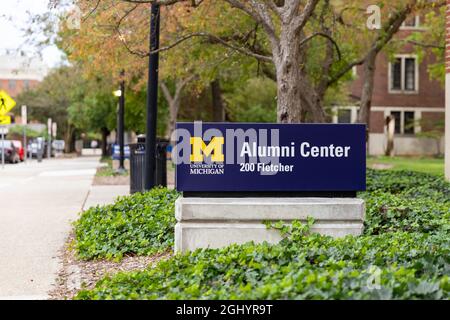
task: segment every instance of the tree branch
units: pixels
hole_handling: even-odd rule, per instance
[[[142,58],[150,56],[149,55],[149,53],[147,52],[142,51],[134,50],[130,47],[125,39],[125,38],[118,28],[116,28],[116,31],[119,36],[119,39],[130,54],[136,55]]]
[[[122,42],[129,53],[136,55],[143,58],[155,53],[167,51],[175,47],[183,42],[195,37],[204,37],[209,39],[213,43],[217,43],[234,50],[242,54],[255,58],[255,59],[267,62],[273,62],[272,57],[256,53],[244,48],[235,46],[231,44],[219,37],[208,33],[203,32],[193,33],[179,38],[169,45],[162,47],[157,50],[153,50],[149,52],[145,52],[132,49],[128,44],[119,29],[115,29],[119,36],[119,40]]]
[[[297,32],[303,29],[311,15],[312,15],[319,1],[320,0],[309,0],[302,12],[301,14],[294,18],[293,22],[294,31]]]
[[[321,32],[317,32],[313,34],[302,40],[299,45],[302,46],[306,43],[311,40],[315,37],[320,36],[327,38],[334,46],[335,47],[338,54],[338,60],[341,60],[341,52],[339,47],[335,40],[329,35],[325,33]]]
[[[273,12],[279,17],[281,17],[282,13],[282,9],[276,5],[274,1],[272,0],[265,0],[265,1],[271,10]]]
[[[425,48],[438,49],[445,50],[445,46],[433,44],[428,44],[412,40],[408,40],[408,43],[410,43],[416,46],[424,47]]]
[[[172,104],[173,102],[173,98],[171,94],[169,89],[166,84],[165,81],[160,81],[160,86],[163,93],[165,97],[169,104]]]
[[[189,34],[180,38],[168,46],[162,47],[160,49],[151,51],[149,54],[152,54],[157,52],[166,51],[171,49],[181,43],[189,39],[196,37],[204,37],[210,40],[232,49],[241,53],[255,58],[259,60],[265,61],[272,62],[272,58],[270,57],[255,53],[243,48],[235,46],[231,44],[219,37],[208,33],[202,32],[195,33]]]
[[[85,22],[97,9],[98,8],[101,1],[102,0],[97,0],[97,1],[93,9],[91,9],[89,13],[86,15],[87,16],[83,18],[83,22]]]
[[[127,17],[135,10],[139,7],[139,4],[137,4],[130,9],[126,11],[124,15],[120,18],[117,24],[116,28],[119,29],[122,23],[126,18]]]
[[[364,57],[347,65],[332,78],[328,83],[329,86],[335,83],[355,66],[363,64],[367,59],[370,56],[375,52],[378,53],[392,38],[399,29],[401,25],[408,15],[415,9],[421,8],[421,6],[416,4],[416,1],[411,1],[401,10],[398,11],[391,15],[387,22],[383,26],[378,35],[372,44],[371,47]]]
[[[179,2],[186,2],[191,0],[119,0],[121,1],[131,3],[140,4],[144,4],[148,3],[164,5],[166,6],[168,5],[172,5]]]
[[[250,0],[251,8],[244,5],[241,1],[237,0],[224,0],[227,2],[233,7],[237,8],[244,12],[251,17],[257,22],[262,25],[268,36],[273,46],[277,46],[279,42],[277,35],[276,35],[274,27],[271,19],[264,4],[264,9],[259,8],[260,3],[254,0]],[[265,14],[261,14],[265,11]]]
[[[337,82],[342,77],[348,73],[353,67],[361,65],[365,62],[366,58],[366,57],[363,58],[359,60],[355,61],[354,61],[348,64],[342,69],[328,82],[328,86],[330,86]]]

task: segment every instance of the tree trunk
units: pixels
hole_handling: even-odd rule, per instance
[[[172,95],[166,83],[162,81],[160,84],[163,94],[169,106],[169,119],[166,130],[166,138],[170,139],[172,133],[175,129],[177,119],[181,101],[181,94],[183,89],[189,81],[195,77],[193,75],[183,79],[177,79],[175,85],[175,93]]]
[[[364,67],[363,84],[362,92],[361,96],[360,109],[358,120],[359,123],[366,123],[366,147],[368,152],[369,148],[370,118],[373,92],[374,86],[374,80],[376,64],[377,51],[370,52],[365,61],[363,67]]]
[[[74,150],[73,141],[74,130],[72,126],[69,124],[67,124],[67,127],[64,133],[65,148],[64,148],[66,153],[70,153]]]
[[[323,101],[325,93],[325,89],[323,92],[320,92],[313,87],[309,82],[309,80],[306,75],[303,75],[300,83],[301,91],[301,100],[303,104],[304,108],[303,108],[306,113],[309,114],[309,118],[315,123],[322,123],[326,122],[326,117],[325,112],[323,106]],[[302,121],[306,121],[306,116],[302,116]]]
[[[277,121],[280,123],[294,123],[301,122],[302,107],[301,88],[300,89],[302,78],[301,73],[300,62],[301,54],[299,44],[300,40],[298,35],[293,35],[288,32],[282,32],[280,38],[279,46],[278,50],[273,50],[274,53],[273,58],[275,65],[278,88],[277,93]]]
[[[225,121],[225,110],[222,97],[222,92],[219,78],[216,78],[215,80],[211,82],[211,93],[212,97],[213,115],[213,121],[216,122],[221,122]]]
[[[176,98],[171,100],[169,104],[169,119],[168,126],[166,132],[166,137],[170,139],[170,137],[172,133],[175,129],[178,113],[178,112],[180,105],[180,97],[176,97]]]
[[[107,128],[101,128],[102,141],[101,144],[102,152],[102,156],[104,157],[108,155],[107,140],[107,138],[110,132]]]
[[[361,123],[366,123],[368,128],[369,128],[371,105],[372,101],[372,97],[374,86],[375,64],[377,53],[375,52],[371,52],[364,63],[363,68],[364,66],[363,85],[360,104],[360,111],[358,121]]]
[[[387,143],[385,153],[386,156],[391,156],[391,158],[394,154],[394,141],[395,125],[395,121],[394,117],[390,116],[389,115],[386,119],[386,127]]]

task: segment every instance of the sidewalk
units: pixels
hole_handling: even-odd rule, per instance
[[[63,246],[71,229],[71,222],[79,218],[78,213],[92,206],[112,203],[117,196],[129,194],[129,186],[125,185],[97,186],[92,186],[93,178],[99,163],[99,157],[82,157],[70,159],[56,159],[46,160],[40,163],[36,161],[29,161],[25,164],[9,165],[0,171],[0,191],[3,199],[0,214],[0,300],[18,299],[22,300],[31,299],[48,299],[48,293],[52,288],[61,264],[58,253]]]
[[[89,158],[57,159],[46,160],[40,163],[31,160],[21,164],[13,165],[7,165],[0,173],[0,191],[3,199],[0,212],[0,300],[9,299],[46,299],[58,272],[60,265],[58,257],[58,252],[65,242],[71,228],[71,222],[77,218],[90,188],[99,160],[98,158]]]
[[[104,205],[113,203],[117,197],[122,196],[129,195],[130,189],[130,185],[92,185],[89,191],[85,202],[83,206],[83,212],[91,207],[99,205]]]

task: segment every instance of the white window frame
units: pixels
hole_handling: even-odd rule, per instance
[[[353,66],[352,69],[352,74],[354,79],[357,79],[358,75],[358,70],[357,66]]]
[[[384,117],[390,116],[393,112],[400,112],[400,133],[396,133],[396,135],[415,135],[421,132],[420,119],[421,121],[422,116],[422,112],[414,109],[407,109],[403,108],[399,109],[395,108],[384,109]],[[405,133],[404,131],[405,121],[405,117],[404,119],[405,112],[413,112],[414,114],[414,132],[413,134]],[[384,130],[386,134],[386,125],[384,129]]]
[[[359,109],[359,107],[357,106],[336,106],[332,108],[332,123],[337,124],[338,124],[338,111],[341,110],[350,110],[351,112],[351,122],[349,123],[356,123],[357,121],[357,113]]]
[[[406,21],[403,22],[400,28],[400,30],[417,30],[421,29],[421,27],[420,23],[421,23],[420,17],[421,16],[417,15],[415,17],[415,26],[406,26],[405,23]]]
[[[401,58],[401,85],[402,89],[398,90],[391,87],[392,81],[392,63],[393,62],[389,61],[388,66],[388,92],[391,94],[419,94],[419,65],[418,56],[415,54],[394,54],[394,59]],[[405,90],[405,60],[408,58],[415,58],[415,90],[413,91]]]

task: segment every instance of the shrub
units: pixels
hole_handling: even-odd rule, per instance
[[[369,235],[372,234],[378,234],[388,232],[404,231],[417,232],[434,232],[440,230],[449,230],[450,212],[450,202],[438,201],[432,197],[416,197],[408,196],[403,193],[399,195],[395,195],[378,191],[368,194],[362,195],[366,202],[366,212],[364,233]]]
[[[450,185],[440,178],[421,173],[378,171],[368,170],[368,191],[360,194],[366,201],[366,218],[364,235],[359,237],[348,236],[338,239],[309,233],[310,220],[306,226],[296,221],[290,228],[281,223],[276,225],[285,236],[284,240],[277,245],[248,243],[243,245],[234,245],[221,249],[198,250],[192,253],[180,255],[158,263],[155,267],[140,272],[122,273],[102,279],[93,290],[85,290],[78,293],[77,299],[315,299],[449,299],[450,229]],[[135,203],[163,203],[161,207],[167,206],[167,210],[158,211],[161,219],[166,219],[164,235],[165,242],[173,244],[173,202],[178,194],[160,189],[152,191]],[[130,231],[124,235],[117,229],[106,241],[112,248],[108,251],[113,257],[117,249],[135,236]],[[165,246],[148,242],[146,246],[132,252],[147,254]],[[148,233],[155,234],[162,225],[152,223]],[[92,217],[95,222],[89,230],[93,233],[102,224]],[[114,207],[116,211],[129,210],[130,206]],[[90,214],[96,216],[102,213],[99,207]],[[140,205],[133,210],[142,211],[145,206]],[[117,252],[124,253],[131,249],[124,248]],[[100,256],[105,253],[101,252],[90,256]],[[140,239],[153,239],[146,235]],[[93,248],[102,248],[98,244]]]
[[[367,191],[359,195],[366,200],[365,234],[378,234],[386,232],[404,231],[417,232],[434,232],[438,230],[448,230],[450,218],[450,185],[441,178],[423,173],[403,171],[383,171],[367,170]]]
[[[339,239],[313,234],[308,236],[307,229],[299,223],[295,223],[286,239],[277,245],[259,244],[232,245],[223,249],[198,250],[190,254],[178,255],[166,261],[162,261],[155,267],[142,272],[122,273],[102,279],[92,291],[80,291],[76,299],[392,299],[404,299],[419,298],[434,299],[449,298],[450,285],[448,275],[449,251],[448,234],[437,234],[431,235],[400,232],[375,236],[347,237]]]
[[[420,195],[428,196],[429,190],[433,193],[437,192],[442,193],[444,199],[450,202],[450,184],[446,182],[441,177],[424,173],[409,171],[401,171],[379,170],[367,169],[366,179],[367,181],[367,192],[380,191],[388,193],[397,194],[403,192],[407,192],[410,190],[419,190]]]
[[[131,196],[119,197],[115,203],[111,205],[94,207],[82,213],[80,219],[75,222],[75,247],[79,257],[84,259],[101,258],[120,258],[125,254],[149,255],[167,250],[173,246],[173,229],[175,224],[174,203],[178,196],[177,192],[162,188],[156,188],[146,193],[137,193]]]

